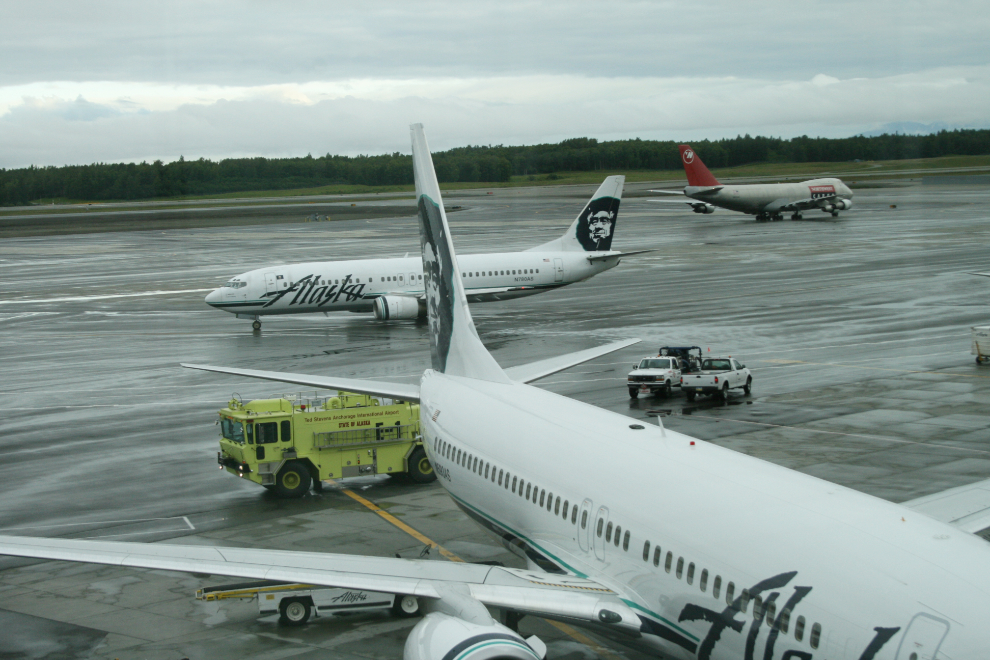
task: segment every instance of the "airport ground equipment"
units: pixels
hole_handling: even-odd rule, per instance
[[[638,398],[639,394],[655,396],[659,394],[666,396],[671,396],[673,386],[680,387],[681,373],[681,362],[679,358],[672,355],[664,355],[660,356],[650,356],[642,359],[633,365],[633,370],[627,375],[627,387],[631,398]]]
[[[421,611],[417,597],[407,595],[402,596],[386,593],[340,588],[328,588],[311,585],[268,581],[258,581],[197,589],[196,599],[205,601],[238,600],[257,600],[260,615],[279,614],[280,623],[290,626],[302,626],[312,617],[345,614],[377,609],[391,609],[395,615],[405,617],[417,616]]]
[[[976,326],[971,328],[971,353],[976,356],[975,360],[977,365],[982,365],[990,361],[990,326]]]
[[[244,403],[235,396],[218,414],[221,433],[218,464],[230,473],[255,482],[271,490],[281,497],[300,497],[312,487],[319,490],[323,480],[382,474],[407,474],[414,482],[427,483],[436,478],[420,441],[419,404],[367,395],[339,392],[335,395],[286,395]]]
[[[728,398],[728,390],[741,388],[746,394],[750,394],[752,387],[752,376],[750,370],[730,356],[726,357],[706,358],[701,361],[701,372],[681,376],[681,388],[689,402],[695,399],[696,395],[701,394],[717,396],[724,400]]]
[[[658,356],[666,356],[671,355],[679,358],[682,373],[690,373],[699,371],[702,357],[702,349],[697,346],[683,346],[679,347],[673,346],[662,346],[658,351]]]

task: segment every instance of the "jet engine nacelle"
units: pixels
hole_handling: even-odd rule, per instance
[[[701,214],[713,214],[717,208],[710,204],[699,204],[693,206],[693,212]]]
[[[426,308],[425,301],[409,296],[382,296],[375,299],[373,308],[376,319],[384,321],[389,320],[426,318]]]
[[[840,210],[847,210],[851,208],[853,204],[851,200],[845,199],[838,199],[834,204],[835,209]]]
[[[435,660],[439,658],[449,658],[470,656],[472,660],[534,660],[534,656],[541,658],[545,657],[546,647],[535,635],[527,640],[508,628],[492,620],[486,624],[480,624],[439,612],[433,612],[424,617],[412,630],[406,640],[403,660]]]

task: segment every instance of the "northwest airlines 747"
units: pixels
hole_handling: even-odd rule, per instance
[[[521,615],[536,615],[586,627],[658,658],[682,660],[981,660],[990,648],[990,545],[973,533],[990,525],[986,481],[900,505],[525,384],[637,341],[632,339],[503,370],[483,345],[474,326],[422,125],[411,127],[432,363],[417,385],[198,365],[193,368],[317,387],[379,394],[420,403],[422,441],[442,486],[460,509],[527,562],[527,568],[252,548],[0,536],[0,554],[261,579],[382,592],[417,598],[426,614],[408,633],[404,660],[543,660],[547,647],[536,637],[523,638],[510,623]],[[489,609],[514,615],[497,620]]]
[[[274,266],[256,269],[237,276],[205,297],[208,305],[252,320],[255,331],[261,328],[261,316],[340,311],[373,312],[378,320],[426,318],[423,265],[420,256],[411,257],[319,262]],[[562,237],[525,251],[463,255],[460,260],[465,290],[470,302],[491,302],[536,294],[584,280],[618,265],[621,257],[647,251],[621,252],[611,250],[624,183],[624,176],[610,176],[605,180]]]
[[[680,152],[688,183],[682,192],[655,190],[650,192],[674,195],[684,195],[694,200],[687,202],[696,213],[711,214],[718,207],[754,215],[758,221],[781,220],[784,213],[791,213],[791,220],[800,220],[804,211],[819,210],[836,217],[841,210],[851,209],[853,192],[838,178],[824,178],[808,180],[798,183],[725,185],[716,179],[689,145],[679,145]]]

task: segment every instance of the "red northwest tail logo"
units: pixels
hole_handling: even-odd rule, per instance
[[[705,187],[719,186],[720,184],[689,145],[679,145],[679,148],[688,182],[688,186]]]

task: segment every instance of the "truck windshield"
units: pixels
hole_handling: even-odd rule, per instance
[[[729,361],[724,359],[710,359],[702,361],[702,370],[720,370],[725,371],[732,370]]]
[[[671,367],[670,363],[670,359],[645,359],[641,361],[639,368],[642,369],[667,369]]]
[[[237,421],[226,418],[222,418],[221,422],[222,434],[224,438],[242,444],[244,443],[244,431],[242,422]]]

